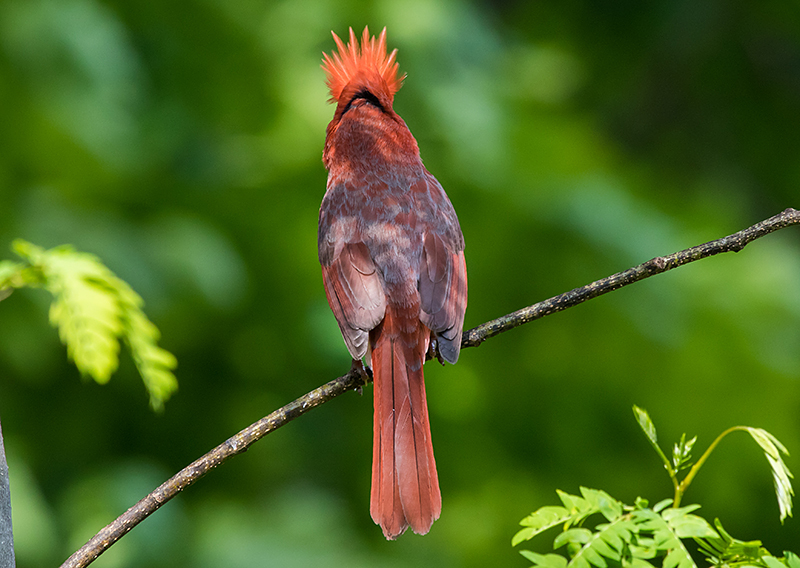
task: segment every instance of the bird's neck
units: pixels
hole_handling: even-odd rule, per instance
[[[401,118],[390,109],[384,110],[362,100],[356,100],[343,112],[334,117],[328,127],[323,160],[331,175],[346,175],[366,171],[376,173],[386,170],[396,171],[407,168],[415,170],[422,166],[416,141]]]

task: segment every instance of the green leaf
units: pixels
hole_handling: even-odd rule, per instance
[[[545,568],[566,568],[567,564],[567,559],[560,555],[556,554],[548,554],[544,555],[525,550],[521,550],[519,553],[532,562],[534,566]]]
[[[788,456],[789,452],[781,442],[771,434],[764,429],[747,427],[746,429],[763,450],[772,470],[775,491],[779,506],[781,522],[792,515],[792,499],[794,492],[791,484],[792,474],[784,462],[781,454]]]
[[[653,507],[653,511],[657,513],[661,511],[673,503],[673,499],[671,498],[670,498],[662,500]]]
[[[646,410],[634,405],[633,410],[636,418],[641,428],[652,444],[657,446],[657,435],[655,427]]]
[[[657,435],[655,427],[646,410],[634,405],[633,408],[634,414],[640,427],[647,437],[652,446],[662,461],[666,470],[673,481],[676,481],[675,477],[676,473],[667,457],[657,443]]]
[[[125,340],[131,351],[132,356],[150,395],[151,406],[156,410],[161,410],[165,401],[177,390],[177,380],[172,371],[177,365],[177,360],[171,353],[158,346],[157,342],[160,338],[160,333],[156,327],[145,315],[139,306],[140,302],[123,302],[125,308],[123,319],[125,326]],[[128,289],[131,294],[132,290]]]
[[[666,552],[667,554],[663,564],[664,568],[697,568],[691,556],[669,522],[664,518],[665,514],[673,520],[681,518],[685,512],[686,508],[681,509],[666,509],[660,514],[648,509],[636,509],[631,514],[632,521],[636,529],[636,533],[640,536],[639,543],[641,544],[643,534],[652,534],[653,539],[651,551]]]
[[[581,497],[564,492],[560,490],[556,490],[557,494],[565,507],[572,514],[591,510],[591,506],[586,500]]]
[[[587,503],[590,504],[593,510],[597,510],[603,514],[608,521],[613,521],[622,514],[623,504],[612,497],[605,492],[601,490],[590,489],[585,487],[580,487],[580,491]]]
[[[164,403],[177,388],[177,381],[172,371],[177,365],[176,357],[156,344],[161,335],[141,309],[143,302],[127,283],[118,278],[94,255],[75,251],[67,245],[47,250],[17,238],[11,247],[26,263],[0,262],[0,286],[29,287],[45,287],[53,296],[49,314],[50,321],[58,330],[61,341],[66,345],[68,355],[82,375],[89,376],[99,383],[106,383],[117,367],[121,339],[127,344],[150,396],[151,407],[161,409]]]
[[[10,261],[6,260],[0,262],[0,302],[10,295],[16,287],[15,284],[19,279],[23,269],[24,265]]]
[[[673,446],[673,456],[672,461],[674,470],[676,473],[691,466],[692,452],[693,447],[697,440],[697,435],[687,441],[685,433],[681,435],[680,441]]]
[[[512,547],[525,540],[529,540],[538,534],[548,529],[568,521],[572,516],[570,512],[563,507],[553,506],[545,506],[532,513],[523,519],[520,524],[528,528],[520,530],[512,539]]]
[[[700,508],[700,505],[695,504],[682,507],[677,509],[673,508],[662,510],[661,515],[675,535],[679,538],[709,538],[718,537],[717,533],[705,519],[689,513]]]
[[[698,504],[693,504],[691,505],[687,505],[683,507],[677,508],[673,508],[667,509],[662,512],[662,517],[668,520],[683,515],[690,513],[702,507]]]
[[[682,547],[671,549],[668,553],[663,562],[663,568],[690,568],[688,567],[696,568],[695,564],[684,548]]]
[[[757,540],[751,541],[743,541],[733,538],[722,526],[717,518],[715,524],[718,536],[714,538],[702,538],[696,539],[700,552],[707,556],[711,565],[724,566],[732,566],[736,568],[745,568],[750,566],[768,568],[786,568],[787,564],[780,559],[774,558],[766,549],[761,546],[761,542]]]
[[[576,524],[580,523],[589,516],[599,511],[597,507],[584,498],[557,490],[557,493],[564,506],[569,512],[571,517],[567,524]]]
[[[42,252],[39,257],[46,280],[46,288],[55,296],[50,309],[50,322],[58,328],[61,340],[67,347],[68,354],[82,374],[90,376],[100,384],[107,382],[118,365],[119,342],[117,338],[122,332],[122,310],[112,289],[103,282],[107,269],[92,256],[69,251],[60,251],[50,254]]]
[[[7,260],[0,261],[0,289],[4,289],[13,285],[11,281],[14,277],[19,274],[24,266],[23,264]]]
[[[670,526],[679,538],[712,538],[718,535],[708,522],[704,518],[694,515],[685,515],[680,517],[676,518],[669,522]]]
[[[568,544],[572,544],[585,545],[591,538],[593,533],[589,530],[584,528],[571,528],[559,534],[554,541],[553,545],[553,549],[557,549]]]
[[[653,568],[653,564],[642,558],[637,556],[633,556],[630,560],[624,560],[622,563],[623,568]]]
[[[620,517],[613,522],[597,526],[596,532],[592,533],[590,538],[573,557],[569,564],[570,568],[589,568],[593,566],[599,568],[607,568],[608,564],[607,559],[617,563],[621,562],[624,550],[629,547],[632,540],[632,535],[636,529],[634,524],[628,517]]]
[[[787,564],[785,564],[778,559],[770,555],[766,555],[759,558],[765,565],[766,563],[767,568],[787,568]]]

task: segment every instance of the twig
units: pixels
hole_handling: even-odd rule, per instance
[[[235,455],[246,451],[249,446],[271,432],[315,407],[350,390],[359,388],[371,380],[361,368],[355,366],[350,372],[308,393],[246,428],[182,470],[99,532],[63,564],[61,568],[76,568],[86,566],[139,523],[184,489],[192,484],[211,470]],[[783,228],[800,224],[800,211],[790,208],[777,215],[732,235],[662,257],[657,257],[635,267],[522,309],[464,332],[462,338],[462,348],[477,346],[489,338],[529,322],[568,308],[646,278],[697,260],[725,252],[737,252],[756,239]]]
[[[277,410],[241,431],[183,469],[133,506],[100,531],[62,564],[62,568],[74,568],[87,566],[124,535],[180,492],[198,480],[210,471],[234,456],[247,450],[253,443],[311,409],[345,392],[359,387],[366,383],[369,378],[363,368],[355,367],[345,375],[329,382]]]

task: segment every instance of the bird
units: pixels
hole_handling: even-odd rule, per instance
[[[338,52],[323,53],[323,67],[331,101],[337,106],[327,129],[322,161],[328,172],[326,191],[319,210],[318,251],[326,297],[356,366],[365,358],[372,371],[374,388],[373,457],[369,514],[388,540],[394,540],[409,527],[417,534],[426,534],[440,514],[442,501],[432,444],[422,365],[430,353],[443,362],[456,363],[459,356],[467,299],[467,277],[463,236],[455,210],[440,183],[423,165],[417,143],[403,119],[393,109],[394,96],[406,77],[398,73],[397,50],[387,53],[385,27],[376,39],[365,26],[360,43],[351,27],[347,45],[332,31]]]

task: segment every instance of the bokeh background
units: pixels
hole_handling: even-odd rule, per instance
[[[1,0],[0,5],[0,250],[18,236],[45,247],[66,243],[97,255],[141,294],[167,348],[179,357],[180,392],[156,415],[128,357],[106,387],[81,380],[47,321],[48,297],[41,291],[19,291],[0,304],[0,412],[10,460],[18,566],[55,566],[113,518],[175,472],[246,425],[350,368],[348,356],[324,297],[316,253],[316,221],[327,175],[320,161],[325,128],[332,115],[320,66],[321,52],[333,48],[330,31],[386,27],[407,80],[395,103],[420,143],[424,162],[448,191],[465,233],[470,281],[469,327],[663,254],[732,233],[800,202],[800,7],[789,1],[538,2],[253,0]],[[426,365],[431,420],[445,508],[429,535],[387,543],[368,517],[372,392],[349,393],[295,421],[203,479],[130,533],[95,563],[104,567],[401,566],[475,567],[529,565],[509,544],[522,516],[556,500],[555,489],[601,488],[630,503],[640,494],[654,501],[671,496],[671,484],[632,418],[633,403],[651,411],[666,449],[684,432],[698,435],[701,451],[725,428],[738,424],[763,427],[800,454],[800,232],[791,228],[751,244],[743,251],[698,262],[497,337],[463,353],[457,366]],[[731,436],[708,462],[686,496],[740,539],[760,538],[771,551],[800,550],[798,520],[780,524],[767,462],[746,434]]]

